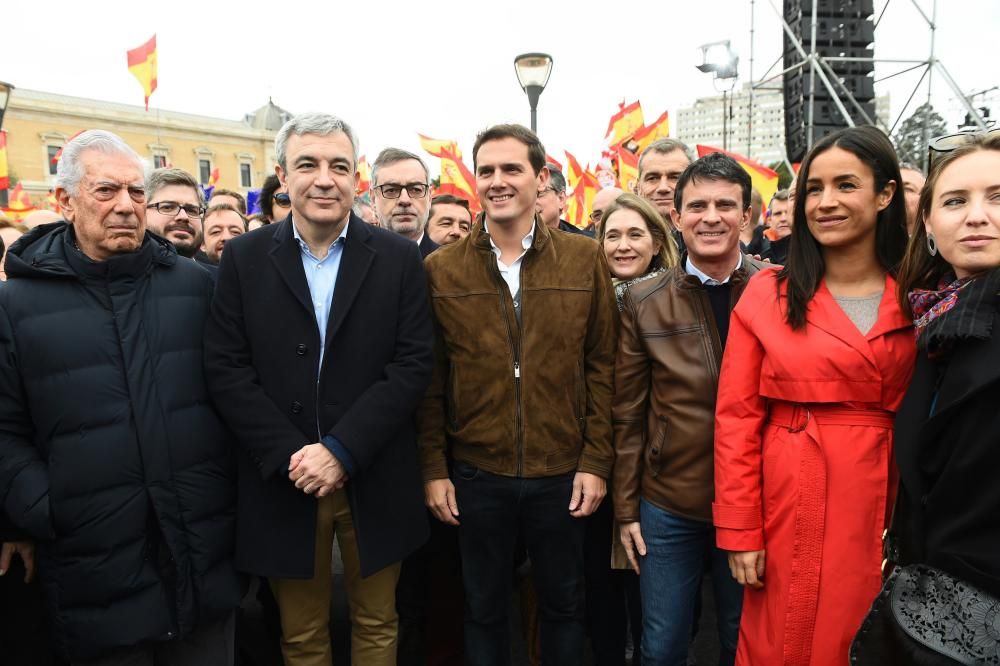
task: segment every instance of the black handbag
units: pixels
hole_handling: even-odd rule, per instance
[[[885,581],[850,648],[850,663],[855,666],[891,666],[897,664],[911,666],[977,665],[1000,665],[1000,600],[940,570],[920,564],[895,567]]]

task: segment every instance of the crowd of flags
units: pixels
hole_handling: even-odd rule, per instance
[[[601,188],[615,186],[627,191],[634,191],[638,178],[638,159],[642,151],[654,142],[670,135],[669,117],[666,110],[650,124],[646,125],[640,100],[627,103],[623,100],[610,118],[605,135],[608,145],[592,169],[590,162],[584,166],[571,152],[565,151],[566,166],[548,154],[547,161],[565,174],[567,182],[568,196],[564,217],[570,223],[582,228],[589,224],[589,214],[594,197]],[[440,177],[431,195],[450,194],[467,200],[474,214],[480,212],[475,177],[463,160],[463,155],[456,141],[436,139],[418,133],[423,150],[440,160]],[[147,42],[127,52],[128,70],[143,87],[145,107],[148,112],[150,97],[157,87],[157,47],[155,33]],[[724,152],[735,159],[750,175],[754,186],[761,194],[766,208],[777,189],[779,177],[777,172],[745,156],[710,146],[696,145],[698,157],[713,152]],[[9,206],[1,210],[16,221],[36,209],[19,184],[9,193]],[[360,156],[358,165],[359,179],[357,194],[363,198],[369,198],[371,170],[365,156]],[[0,130],[0,190],[9,188],[9,173],[6,148],[6,133]],[[203,187],[208,198],[219,182],[219,169],[215,167],[207,185]],[[50,193],[45,205],[58,209],[54,196]],[[258,190],[248,193],[248,199],[257,203],[260,194]],[[52,160],[57,163],[62,150]],[[252,206],[250,212],[257,212],[257,206]]]

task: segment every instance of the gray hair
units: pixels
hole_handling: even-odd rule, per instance
[[[348,138],[352,147],[355,168],[357,167],[358,159],[359,143],[356,135],[351,127],[343,120],[330,114],[315,112],[309,112],[296,115],[282,126],[275,138],[275,152],[276,160],[283,170],[287,170],[286,157],[287,143],[291,135],[310,135],[327,136],[342,131]]]
[[[189,187],[197,193],[199,204],[205,206],[203,190],[193,176],[184,170],[172,167],[163,167],[149,172],[146,177],[145,186],[147,200],[152,200],[160,189],[169,186],[176,186]]]
[[[377,185],[377,173],[383,167],[400,162],[408,160],[415,160],[421,165],[425,173],[425,182],[429,182],[430,178],[428,168],[424,161],[417,155],[408,151],[397,148],[390,147],[382,150],[377,157],[371,167],[371,174],[370,181],[373,187]]]
[[[642,151],[639,157],[637,166],[639,174],[642,174],[644,158],[651,153],[666,155],[680,149],[690,161],[694,161],[690,148],[684,143],[675,139],[666,138],[655,141]]]
[[[56,187],[61,188],[73,196],[78,195],[78,186],[84,174],[84,170],[81,160],[82,154],[89,150],[97,151],[105,155],[122,155],[133,160],[140,170],[144,170],[145,164],[140,155],[118,136],[105,130],[86,130],[63,146],[61,155],[57,165],[56,182]]]

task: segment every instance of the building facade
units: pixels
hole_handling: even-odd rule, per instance
[[[750,84],[744,84],[725,96],[725,105],[729,107],[729,117],[725,122],[728,150],[748,156],[763,164],[768,165],[785,159],[784,100],[779,80],[753,91],[752,108],[752,136],[750,131],[751,103]],[[677,111],[676,137],[692,146],[702,144],[720,148],[724,147],[724,95],[698,98],[692,106]],[[889,95],[876,97],[876,122],[886,128],[889,120]]]
[[[274,171],[274,139],[276,132],[291,115],[270,101],[241,120],[232,120],[154,109],[147,111],[142,107],[16,88],[12,93],[4,119],[4,128],[7,132],[8,163],[12,178],[21,184],[36,205],[41,205],[55,183],[56,163],[54,159],[60,148],[78,132],[89,129],[105,129],[118,135],[147,160],[150,167],[174,166],[189,172],[203,184],[208,184],[214,169],[220,170],[217,186],[245,193],[262,185],[264,179]]]

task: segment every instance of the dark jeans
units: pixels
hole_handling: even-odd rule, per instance
[[[640,527],[647,549],[647,556],[640,558],[643,619],[642,666],[685,666],[692,634],[692,620],[703,574],[706,551],[710,552],[712,585],[715,600],[720,646],[720,666],[733,666],[743,597],[743,588],[733,579],[728,566],[727,553],[715,547],[715,531],[711,523],[693,520],[672,514],[642,499],[640,503]]]
[[[457,528],[443,523],[430,516],[430,536],[427,543],[403,561],[396,592],[396,603],[399,620],[397,659],[397,666],[460,666],[464,663],[463,652],[463,604],[462,571]]]
[[[225,619],[198,629],[187,637],[156,644],[148,644],[119,650],[105,657],[94,660],[73,662],[73,666],[230,666],[234,663],[235,653],[234,637],[235,633],[235,611]]]
[[[510,605],[515,546],[519,532],[523,537],[531,563],[541,619],[541,656],[545,666],[578,666],[583,663],[583,643],[584,639],[582,598],[584,521],[571,517],[568,510],[574,474],[528,479],[494,475],[467,464],[455,462],[452,473],[460,521],[459,535],[465,592],[465,663],[471,666],[508,666],[511,662],[511,642],[508,611]]]
[[[611,568],[611,562],[614,524],[611,498],[607,496],[594,514],[586,519],[585,560],[586,625],[590,638],[595,666],[624,666],[627,632],[631,632],[634,651],[633,666],[638,666],[641,662],[640,654],[642,619],[638,576],[631,570],[617,570]]]

